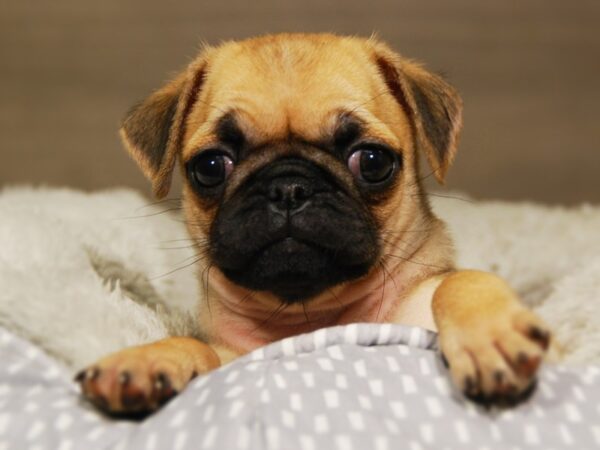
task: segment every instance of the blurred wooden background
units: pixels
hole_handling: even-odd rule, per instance
[[[222,40],[279,31],[329,31],[366,36],[375,31],[404,55],[424,61],[430,69],[442,72],[460,89],[465,101],[465,126],[457,161],[449,177],[449,188],[463,190],[479,198],[530,199],[553,203],[600,202],[600,3],[596,0],[552,0],[487,2],[463,0],[374,0],[305,0],[301,1],[245,0],[198,1],[122,0],[57,0],[50,2],[3,0],[0,13],[0,186],[18,183],[66,185],[88,189],[127,185],[147,191],[148,185],[121,148],[116,132],[119,120],[130,105],[154,89],[195,55],[200,39],[214,44]]]

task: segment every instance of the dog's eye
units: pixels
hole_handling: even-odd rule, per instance
[[[395,167],[396,161],[392,153],[384,149],[372,148],[360,149],[353,152],[348,159],[348,167],[353,175],[360,180],[370,183],[379,183],[387,180],[392,174]]]
[[[188,172],[191,180],[201,187],[209,188],[214,187],[224,182],[233,169],[234,164],[232,159],[224,152],[217,150],[208,150],[195,157],[188,166]]]

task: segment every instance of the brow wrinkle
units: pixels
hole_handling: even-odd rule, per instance
[[[230,145],[235,149],[241,148],[244,144],[246,140],[244,134],[239,125],[233,112],[229,111],[218,119],[215,128],[215,133],[218,139],[222,142]]]

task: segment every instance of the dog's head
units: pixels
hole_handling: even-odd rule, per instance
[[[309,299],[333,286],[363,277],[379,265],[400,241],[405,242],[411,223],[422,227],[428,214],[418,177],[418,149],[425,153],[437,179],[442,182],[454,155],[461,122],[461,102],[455,91],[442,79],[392,52],[387,46],[375,40],[325,35],[274,35],[208,48],[178,77],[131,110],[124,122],[121,132],[128,149],[153,183],[156,196],[166,196],[176,159],[180,159],[185,180],[184,205],[189,230],[206,256],[233,284],[255,291],[268,291],[286,304]]]

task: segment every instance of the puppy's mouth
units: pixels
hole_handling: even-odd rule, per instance
[[[286,159],[269,165],[244,185],[220,208],[211,230],[210,239],[210,254],[212,261],[231,282],[251,290],[271,292],[286,304],[309,300],[333,286],[366,275],[377,259],[379,248],[375,226],[361,203],[338,186],[332,175],[304,160]]]
[[[304,301],[319,294],[334,284],[359,277],[367,273],[370,267],[370,263],[345,264],[341,266],[334,255],[334,251],[290,237],[285,238],[271,243],[265,248],[254,256],[246,266],[240,269],[222,267],[221,269],[228,278],[238,284],[253,290],[262,291],[268,291],[280,298],[283,302],[292,303]]]

